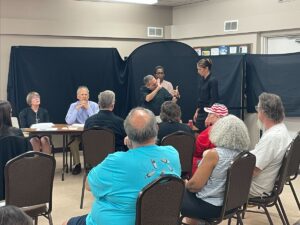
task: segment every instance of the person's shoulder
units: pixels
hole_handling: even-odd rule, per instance
[[[178,123],[179,126],[185,131],[189,133],[193,132],[192,131],[192,129],[186,124],[182,123]]]
[[[166,151],[167,153],[167,151],[173,153],[171,154],[175,153],[179,153],[178,152],[174,147],[170,145],[165,145],[167,146],[158,146],[156,147],[160,150]]]
[[[42,112],[48,113],[48,110],[42,107],[39,107],[39,108],[41,111]]]
[[[289,136],[289,134],[287,128],[284,123],[281,123],[277,124],[267,130],[263,136],[266,136],[264,137],[269,139],[277,138],[283,138],[287,136]]]
[[[76,102],[72,102],[70,105],[70,108],[75,106],[78,102],[79,101],[75,101]]]
[[[20,114],[24,114],[28,113],[28,111],[32,108],[28,107],[25,107],[27,108],[23,108],[20,112]]]
[[[215,161],[219,159],[219,155],[217,150],[215,149],[217,148],[214,148],[206,150],[203,154],[203,158],[205,158],[209,160]]]
[[[85,122],[85,125],[94,121],[95,121],[98,116],[98,113],[95,114],[87,118]]]
[[[168,86],[172,85],[173,86],[171,82],[166,80],[163,81],[167,84],[165,85],[170,85]]]
[[[93,101],[89,101],[89,104],[94,106],[98,106],[98,104],[97,103]]]

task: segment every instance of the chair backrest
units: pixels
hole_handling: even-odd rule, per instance
[[[239,154],[232,162],[227,172],[227,178],[225,187],[224,200],[221,216],[220,220],[222,220],[225,215],[230,212],[232,213],[237,209],[247,204],[251,185],[253,172],[255,167],[256,159],[254,155],[249,152],[244,151]]]
[[[48,203],[48,212],[51,212],[52,208],[52,196],[53,182],[55,170],[56,163],[54,157],[43,153],[31,151],[23,154],[11,160],[6,164],[5,169],[5,199],[7,205],[14,205],[18,207],[24,207],[31,206]]]
[[[161,225],[159,224],[168,225],[178,225],[179,223],[181,205],[183,197],[185,186],[183,180],[178,177],[171,175],[163,175],[146,186],[140,193],[137,200],[136,209],[136,225]]]
[[[289,176],[290,167],[292,166],[291,161],[292,163],[292,157],[296,156],[295,155],[295,152],[298,151],[296,147],[294,147],[294,141],[297,139],[294,139],[289,145],[283,158],[282,162],[277,178],[275,182],[274,187],[271,194],[275,196],[275,200],[274,203],[277,199],[279,194],[283,193],[282,192],[286,181]]]
[[[5,196],[4,173],[4,169],[7,162],[13,158],[32,149],[32,147],[29,141],[23,137],[17,136],[7,136],[0,139],[0,200],[3,200]]]
[[[300,163],[300,133],[299,131],[297,135],[295,138],[292,142],[290,148],[293,149],[291,154],[292,154],[290,163],[289,164],[288,175],[288,179],[296,179],[294,178],[298,175]]]
[[[83,152],[84,158],[84,167],[88,170],[97,165],[104,160],[107,155],[115,151],[115,136],[112,130],[104,128],[96,127],[94,128],[88,129],[83,132],[82,135]]]
[[[161,145],[170,145],[172,146],[178,151],[180,159],[182,173],[187,173],[191,174],[192,169],[192,165],[193,155],[195,148],[195,137],[192,135],[188,133],[182,131],[178,131],[164,137],[161,142]]]

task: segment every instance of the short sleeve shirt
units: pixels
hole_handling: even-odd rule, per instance
[[[256,156],[256,167],[262,170],[257,176],[253,178],[250,190],[250,196],[262,196],[264,193],[269,194],[272,190],[281,165],[281,163],[287,148],[291,141],[291,138],[286,127],[282,122],[268,129],[263,135],[258,143],[255,148],[250,152]]]
[[[157,178],[162,174],[173,174],[179,177],[181,172],[179,157],[178,153],[172,146],[163,146],[151,145],[141,147],[124,152],[116,152],[110,155],[101,163],[90,171],[88,177],[88,182],[92,193],[95,199],[91,211],[88,215],[86,221],[86,225],[114,225],[118,224],[127,225],[131,225],[135,224],[136,202],[139,192],[148,184]]]

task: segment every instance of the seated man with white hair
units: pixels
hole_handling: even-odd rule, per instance
[[[142,108],[134,108],[128,115],[124,122],[124,127],[127,135],[125,142],[129,149],[127,152],[116,152],[107,156],[105,160],[90,171],[87,180],[87,189],[91,191],[95,199],[90,213],[86,215],[72,218],[63,225],[115,225],[119,224],[126,225],[134,225],[136,213],[136,202],[139,192],[148,184],[163,174],[172,174],[180,177],[181,172],[179,156],[177,150],[170,146],[158,146],[155,144],[157,136],[158,128],[154,114],[150,110]]]
[[[88,118],[85,123],[84,128],[86,129],[94,127],[98,127],[107,128],[111,130],[112,130],[115,135],[115,150],[118,151],[125,151],[128,149],[127,148],[124,144],[124,139],[126,135],[123,124],[124,120],[113,113],[114,108],[115,104],[115,94],[112,90],[108,90],[101,92],[98,96],[98,102],[100,110],[98,113]]]
[[[277,95],[269,93],[262,93],[259,97],[259,102],[256,108],[258,120],[257,120],[259,128],[264,132],[259,142],[251,152],[256,156],[256,165],[253,176],[252,184],[250,190],[250,197],[259,197],[270,194],[272,190],[282,162],[286,150],[291,141],[291,138],[287,129],[283,122],[284,116],[284,108],[280,97]]]

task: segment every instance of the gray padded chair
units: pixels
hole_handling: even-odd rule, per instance
[[[53,225],[51,214],[52,208],[52,198],[53,182],[56,163],[54,157],[43,153],[31,151],[16,157],[8,162],[5,167],[5,195],[6,205],[13,205],[20,208],[31,217],[35,220],[35,224],[38,225],[38,216],[44,216],[49,220],[49,224]]]
[[[112,130],[105,128],[95,127],[90,129],[85,130],[82,134],[83,155],[84,159],[84,167],[85,173],[84,173],[82,189],[80,206],[81,210],[83,208],[83,204],[85,189],[85,185],[87,176],[90,170],[104,160],[108,154],[115,152],[115,136]]]
[[[140,193],[137,200],[136,209],[136,221],[135,225],[178,225],[180,216],[180,210],[184,192],[185,186],[183,180],[178,177],[171,175],[163,175],[146,186]]]
[[[0,200],[4,200],[5,196],[5,190],[4,173],[4,169],[7,162],[13,158],[26,152],[33,149],[30,143],[26,138],[18,136],[7,136],[0,139]]]
[[[219,224],[224,220],[228,219],[228,224],[230,224],[233,217],[236,216],[237,220],[237,224],[243,224],[242,215],[246,209],[251,184],[252,180],[252,176],[255,165],[256,159],[254,155],[249,152],[244,151],[240,153],[231,163],[231,165],[227,171],[227,177],[225,187],[223,206],[221,212],[220,216],[217,218],[213,218],[206,220],[199,220],[206,224]],[[183,214],[180,221],[184,218]],[[187,223],[181,223],[186,224]]]
[[[192,135],[188,133],[182,131],[178,131],[164,137],[161,142],[161,146],[169,145],[173,146],[178,152],[179,154],[182,172],[182,178],[187,178],[191,175],[192,169],[193,156],[195,148],[195,137]]]
[[[294,139],[288,147],[284,157],[282,161],[282,164],[280,169],[272,191],[270,195],[268,195],[260,197],[250,198],[248,204],[260,207],[262,207],[269,221],[270,225],[273,225],[273,222],[267,208],[271,207],[275,205],[276,208],[283,224],[285,225],[285,224],[289,225],[289,222],[287,216],[280,198],[280,194],[282,193],[284,186],[284,185],[287,180],[289,176],[290,167],[291,165],[292,159],[295,155],[296,151],[298,151],[294,146],[295,141],[298,141],[298,139]],[[261,212],[250,210],[246,211],[249,212],[259,213]]]
[[[288,176],[286,184],[290,186],[291,189],[296,202],[299,210],[300,210],[300,205],[299,200],[297,196],[297,194],[292,183],[292,181],[296,179],[299,173],[300,159],[300,131],[295,138],[291,147],[296,149],[293,152],[293,156],[291,157],[291,161],[289,165]]]

